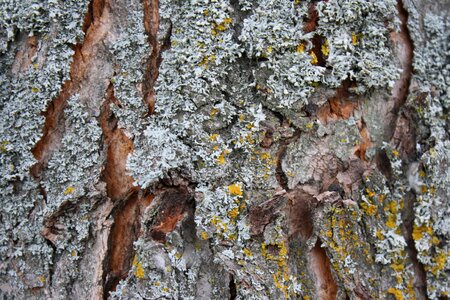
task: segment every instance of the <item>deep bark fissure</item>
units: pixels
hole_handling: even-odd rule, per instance
[[[285,156],[287,152],[288,146],[289,144],[294,142],[298,140],[300,138],[301,134],[301,133],[300,129],[295,129],[294,133],[292,137],[281,141],[278,149],[276,155],[276,167],[275,174],[278,184],[286,191],[290,191],[288,184],[288,178],[283,169],[282,163]]]
[[[236,299],[237,295],[237,289],[235,279],[233,274],[230,274],[229,285],[230,300],[232,300]]]
[[[86,44],[90,44],[97,34],[97,30],[101,25],[95,23],[97,16],[99,19],[102,15],[106,5],[104,0],[92,0],[84,19],[83,29],[85,36],[84,41],[73,46],[75,52],[72,58],[72,62],[70,66],[70,78],[64,82],[61,88],[59,95],[49,103],[46,110],[42,113],[45,119],[42,136],[33,148],[32,153],[37,161],[32,167],[30,171],[34,178],[39,179],[49,160],[52,155],[58,149],[59,144],[63,137],[65,129],[64,122],[64,109],[66,108],[68,99],[75,94],[79,86],[83,79],[83,73],[85,72],[87,61],[91,56],[87,58],[83,57],[83,49]]]
[[[158,32],[160,27],[159,0],[143,0],[144,20],[144,27],[148,37],[148,42],[151,48],[151,53],[146,63],[143,84],[143,100],[148,109],[148,115],[154,114],[155,108],[155,87],[156,81],[159,75],[159,68],[162,62],[162,52],[170,47],[170,39],[172,26],[170,22],[167,36],[164,36],[161,44],[158,40]]]
[[[337,284],[334,280],[331,270],[330,262],[325,250],[321,246],[321,242],[319,238],[310,253],[310,266],[315,275],[317,281],[316,284],[316,294],[319,299],[328,300],[332,300],[336,299],[338,288]]]

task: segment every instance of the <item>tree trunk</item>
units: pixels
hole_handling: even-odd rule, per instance
[[[1,198],[0,219],[0,299],[445,299],[450,292],[450,234],[449,47],[449,2],[445,0],[255,0],[89,0],[18,1],[0,1],[0,129]]]

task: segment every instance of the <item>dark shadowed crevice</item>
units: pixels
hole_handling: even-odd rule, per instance
[[[229,288],[230,296],[230,300],[232,300],[236,299],[237,295],[237,289],[235,280],[234,275],[230,274],[229,277],[230,277],[229,282]]]
[[[391,41],[397,46],[396,55],[399,61],[402,71],[399,78],[393,87],[392,94],[393,106],[388,117],[389,118],[385,128],[385,135],[388,141],[392,138],[395,125],[400,109],[406,102],[409,92],[413,69],[414,45],[408,27],[408,13],[404,7],[402,0],[397,0],[397,6],[398,14],[400,21],[400,32],[395,32],[391,33]]]

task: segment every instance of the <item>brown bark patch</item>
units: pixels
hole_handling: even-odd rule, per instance
[[[299,237],[305,241],[310,238],[314,230],[312,217],[313,205],[316,201],[312,195],[306,192],[301,189],[296,189],[288,194],[289,203],[287,207],[287,217],[288,221],[289,237]]]
[[[318,299],[327,300],[332,300],[336,299],[337,291],[338,289],[331,272],[330,263],[325,251],[321,246],[321,241],[317,240],[316,244],[309,254],[309,266],[313,272],[315,276],[316,280],[316,294]]]
[[[159,74],[159,67],[162,61],[161,54],[161,48],[157,36],[160,22],[159,9],[159,0],[143,0],[144,14],[144,27],[148,37],[148,41],[151,47],[151,53],[146,65],[146,70],[144,76],[143,86],[144,102],[148,107],[148,115],[153,114],[155,109],[155,93],[154,89],[155,83]]]
[[[38,44],[38,40],[36,36],[31,36],[33,37],[27,37],[25,44],[22,46],[20,50],[16,53],[13,65],[12,66],[12,72],[13,74],[17,74],[24,71],[31,65],[32,61],[33,58],[36,53]]]
[[[120,106],[119,101],[115,98],[113,86],[111,83],[106,92],[106,98],[102,106],[102,110],[100,119],[100,123],[104,137],[104,142],[107,154],[105,168],[103,172],[103,176],[106,183],[107,194],[110,199],[114,202],[124,198],[130,191],[136,190],[139,188],[133,186],[133,180],[131,176],[127,175],[126,165],[127,157],[133,150],[133,143],[131,139],[127,137],[123,130],[117,127],[117,120],[114,116],[109,105],[114,104]]]
[[[266,226],[276,219],[280,214],[280,210],[283,206],[287,199],[284,194],[278,195],[258,205],[250,207],[248,220],[250,225],[250,231],[252,235],[259,235],[263,233]]]
[[[349,89],[355,84],[348,79],[342,82],[342,86],[336,89],[335,96],[328,100],[328,102],[322,107],[318,110],[317,116],[321,123],[326,124],[331,121],[336,120],[341,120],[350,118],[354,110],[358,107],[358,103],[349,99],[350,94]]]
[[[36,144],[32,150],[32,152],[37,162],[31,169],[31,173],[34,177],[38,178],[53,152],[57,149],[64,132],[64,109],[69,98],[78,91],[81,84],[88,69],[87,67],[92,59],[97,53],[96,48],[105,36],[109,30],[111,23],[109,15],[104,12],[109,12],[108,7],[103,0],[93,0],[87,15],[91,16],[101,16],[101,20],[91,20],[90,17],[85,17],[85,25],[89,23],[89,27],[85,28],[86,34],[83,43],[74,46],[74,51],[73,60],[70,67],[70,79],[64,83],[58,96],[50,102],[46,110],[43,114],[45,118],[42,137]],[[102,12],[98,11],[102,8]]]
[[[188,212],[194,203],[192,194],[184,187],[182,187],[175,189],[168,189],[160,196],[158,210],[150,232],[151,237],[158,242],[165,243],[166,239],[166,234],[173,231],[180,220],[183,220],[186,212]]]
[[[400,27],[400,32],[392,32],[390,35],[390,39],[394,46],[394,51],[399,61],[402,71],[399,78],[393,87],[391,99],[393,102],[393,107],[390,114],[389,113],[387,125],[385,128],[387,138],[389,141],[392,137],[395,124],[399,110],[406,102],[409,93],[409,89],[411,81],[413,68],[412,64],[414,52],[414,47],[407,24],[408,18],[408,13],[404,7],[402,1],[398,0],[397,5],[398,15],[401,22]]]
[[[123,202],[120,206],[115,208],[114,221],[109,239],[109,252],[105,262],[107,266],[105,274],[104,297],[106,298],[110,291],[114,291],[120,280],[126,278],[131,267],[134,254],[134,243],[141,235],[141,217],[145,209],[154,197],[151,195],[143,196],[138,192],[133,192]]]
[[[366,156],[366,151],[371,147],[372,143],[370,139],[370,137],[366,124],[362,118],[357,122],[357,123],[360,134],[361,139],[359,145],[357,145],[355,149],[354,154],[364,161],[367,161]]]

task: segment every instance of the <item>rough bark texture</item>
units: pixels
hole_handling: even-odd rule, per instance
[[[88,0],[0,1],[0,192],[0,299],[448,299],[450,288],[450,221],[449,60],[450,6],[447,0],[277,0],[197,0]]]

